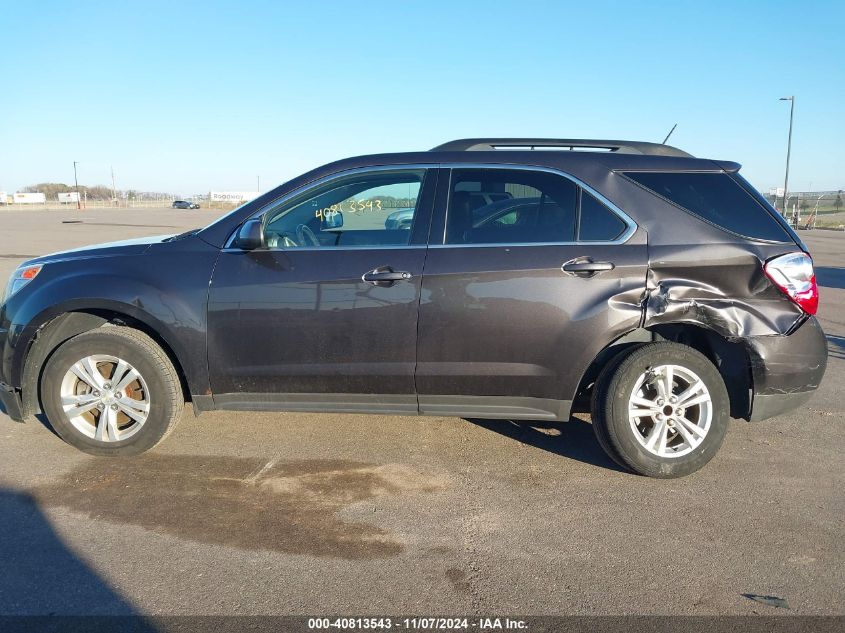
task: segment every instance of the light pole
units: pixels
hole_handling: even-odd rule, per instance
[[[257,184],[256,191],[259,192],[260,192],[260,176],[256,175],[257,180]]]
[[[80,195],[78,183],[77,172],[77,167],[78,161],[73,162],[74,167],[74,171],[75,185],[77,196],[77,207],[79,211],[81,208],[80,199]]]
[[[788,191],[788,182],[789,168],[791,149],[791,143],[793,119],[795,95],[792,96],[780,98],[781,101],[790,101],[790,117],[788,139],[788,144],[785,175],[784,186],[784,206],[783,213],[785,216],[786,210],[786,199]]]

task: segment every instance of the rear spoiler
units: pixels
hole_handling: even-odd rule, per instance
[[[711,162],[716,164],[719,168],[729,173],[734,173],[738,172],[741,168],[741,164],[735,162],[729,161],[725,161],[715,160]]]

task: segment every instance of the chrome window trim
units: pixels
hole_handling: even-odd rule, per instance
[[[444,222],[443,233],[440,244],[429,244],[430,248],[494,247],[549,246],[562,245],[617,245],[626,243],[634,234],[638,227],[635,221],[625,212],[592,187],[578,178],[558,169],[547,167],[516,164],[492,163],[441,163],[440,168],[450,169],[449,184],[449,195]],[[458,244],[446,244],[446,229],[448,225],[448,208],[451,196],[452,176],[451,170],[462,169],[497,169],[545,172],[564,177],[593,196],[620,218],[626,226],[626,230],[616,239],[608,241],[590,241],[586,240],[546,242],[512,243]]]
[[[246,252],[230,246],[241,226],[247,221],[267,213],[271,208],[285,203],[294,198],[307,193],[335,179],[361,173],[377,172],[382,171],[429,170],[439,168],[439,163],[378,165],[348,169],[336,172],[305,184],[292,191],[269,202],[243,220],[234,230],[224,244],[223,252]],[[320,250],[330,250],[376,248],[385,248],[385,246],[364,246],[356,247],[352,246],[340,247],[327,246],[325,247],[299,247],[285,249],[281,248],[265,249],[269,251]],[[396,248],[406,248],[411,245],[400,245]],[[387,245],[391,249],[394,245]]]
[[[456,244],[432,244],[428,247],[434,249],[457,248],[505,248],[534,246],[539,247],[562,246],[574,246],[597,245],[610,244],[610,242],[561,242],[523,242],[501,243]]]
[[[381,250],[392,250],[425,249],[429,246],[418,244],[408,245],[377,245],[369,246],[365,245],[353,246],[337,246],[307,247],[281,248],[267,248],[259,250],[247,251],[234,247],[226,246],[221,251],[225,253],[241,253],[292,252],[315,251],[323,252],[348,251]]]

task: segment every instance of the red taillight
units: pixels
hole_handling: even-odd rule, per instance
[[[764,271],[771,281],[806,313],[813,315],[817,312],[819,295],[811,257],[803,252],[796,252],[774,258],[765,264]]]

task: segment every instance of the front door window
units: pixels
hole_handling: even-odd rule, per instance
[[[265,241],[270,249],[400,246],[409,244],[425,170],[421,169],[377,171],[341,177],[301,197],[286,201],[266,214]]]

